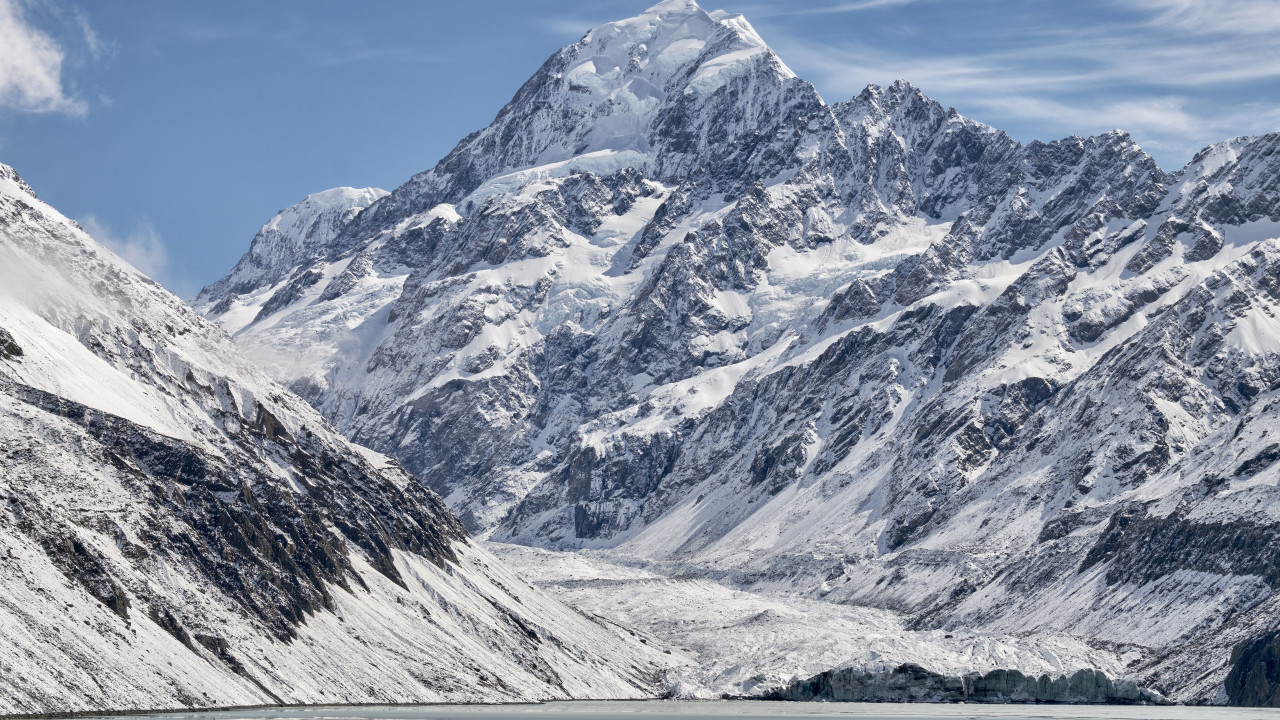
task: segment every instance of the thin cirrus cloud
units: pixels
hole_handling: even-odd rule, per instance
[[[1231,136],[1280,130],[1280,95],[1280,46],[1273,38],[1280,25],[1280,4],[1274,0],[1132,0],[1128,2],[1094,2],[1074,13],[1045,14],[1046,5],[954,0],[870,0],[763,14],[762,30],[788,64],[834,99],[850,97],[868,84],[907,79],[931,95],[995,126],[1014,125],[1022,137],[1052,137],[1124,128],[1165,164],[1180,164],[1205,145]],[[828,33],[816,40],[809,22],[795,16],[802,12],[851,12],[849,34]],[[957,23],[941,34],[926,27],[927,15],[950,10]],[[989,13],[966,24],[965,13],[984,9]]]
[[[84,49],[92,60],[97,61],[113,54],[117,49],[115,43],[102,39],[92,25],[87,15],[80,7],[71,6],[70,11],[71,19],[79,33],[79,37],[83,40]]]
[[[743,11],[749,17],[770,17],[841,14],[846,13],[852,13],[884,7],[908,5],[921,0],[856,0],[849,2],[841,2],[830,4],[808,5],[801,5],[794,3],[752,6]]]
[[[751,20],[774,18],[844,14],[886,7],[910,5],[922,0],[854,0],[825,4],[801,4],[788,0],[784,2],[759,2],[736,6],[735,10]],[[627,10],[621,8],[612,17],[601,8],[595,8],[596,17],[589,18],[579,14],[558,15],[548,14],[538,19],[537,24],[547,34],[558,37],[569,37],[581,35],[604,22],[624,17]],[[717,7],[715,0],[699,0],[704,10],[711,10]]]
[[[1218,33],[1257,35],[1269,34],[1280,30],[1280,8],[1274,0],[1137,0],[1137,5],[1153,13],[1150,23],[1155,26],[1178,29],[1200,35]]]
[[[599,21],[575,16],[546,16],[538,19],[538,26],[549,35],[557,37],[576,37],[584,34],[596,25]]]

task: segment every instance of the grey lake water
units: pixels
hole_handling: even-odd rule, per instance
[[[516,705],[444,705],[286,708],[233,711],[209,711],[143,716],[166,720],[720,720],[724,718],[822,720],[951,720],[995,718],[1013,720],[1063,719],[1098,720],[1280,720],[1280,710],[1208,707],[1154,706],[973,705],[751,702],[747,701],[621,701],[601,702],[579,701]],[[138,720],[139,715],[119,720]]]

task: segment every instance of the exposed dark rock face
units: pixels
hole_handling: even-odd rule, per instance
[[[0,359],[7,360],[16,360],[21,358],[24,353],[21,347],[15,341],[11,334],[2,328],[0,328]]]
[[[1029,677],[1015,670],[993,670],[984,674],[973,673],[962,676],[945,676],[913,664],[905,664],[886,672],[871,672],[854,669],[832,670],[792,684],[777,693],[772,699],[801,701],[878,702],[1026,703],[1079,704],[1169,704],[1163,697],[1129,681],[1114,682],[1103,673],[1092,670],[1079,670],[1069,675]]]
[[[315,285],[324,277],[318,270],[306,270],[296,274],[289,282],[278,290],[263,306],[254,319],[255,322],[261,321],[282,309],[299,300],[306,289]]]
[[[1274,588],[1280,587],[1280,525],[1262,524],[1240,520],[1229,523],[1191,522],[1177,514],[1167,517],[1152,516],[1142,507],[1118,511],[1109,518],[1107,527],[1086,555],[1081,570],[1087,570],[1098,563],[1107,563],[1106,579],[1109,584],[1128,582],[1146,583],[1182,570],[1238,575],[1257,576]]]
[[[130,601],[128,596],[105,568],[100,555],[88,548],[75,537],[69,536],[59,540],[51,534],[46,534],[40,541],[47,555],[69,578],[81,584],[96,599],[126,622],[129,618]],[[35,527],[28,527],[24,530],[35,531]],[[47,533],[50,528],[41,528]]]
[[[1249,707],[1280,707],[1280,633],[1272,632],[1246,642],[1237,647],[1231,656],[1231,669],[1224,683],[1226,694],[1230,704]]]
[[[160,552],[181,565],[198,568],[208,584],[223,589],[283,641],[295,639],[298,626],[319,609],[335,610],[330,587],[346,589],[366,584],[351,566],[347,541],[360,548],[376,570],[403,586],[391,552],[399,549],[421,555],[440,567],[457,560],[452,544],[467,541],[463,527],[434,494],[416,482],[397,487],[366,465],[338,455],[309,436],[299,444],[266,428],[247,426],[241,441],[246,455],[263,451],[291,458],[307,491],[302,494],[280,488],[277,480],[251,465],[240,467],[125,420],[31,387],[0,380],[0,391],[81,425],[100,445],[100,452],[120,471],[132,475],[139,491],[149,493],[148,505],[162,509],[176,521],[157,526],[136,553]],[[16,526],[39,541],[56,564],[120,616],[128,619],[129,600],[95,555],[73,537],[59,539],[59,519],[40,513],[33,497]],[[168,608],[152,608],[172,620]]]

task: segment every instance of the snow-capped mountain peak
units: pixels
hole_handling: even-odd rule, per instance
[[[325,246],[354,215],[389,193],[378,188],[361,188],[339,187],[308,195],[302,201],[283,210],[266,223],[259,232],[257,241],[251,248],[251,253],[269,265],[282,256],[295,258]]]
[[[279,212],[264,224],[253,239],[248,253],[242,257],[230,274],[202,290],[192,302],[197,308],[216,303],[223,315],[235,306],[244,307],[240,296],[259,294],[291,279],[304,283],[311,282],[311,277],[298,267],[307,259],[315,260],[325,253],[329,245],[356,215],[389,193],[382,189],[341,187],[307,195],[302,201]],[[259,318],[256,312],[243,317],[239,323],[240,327]],[[296,291],[289,297],[296,299]],[[304,277],[294,278],[304,272]]]
[[[694,3],[664,2],[637,16],[591,29],[581,40],[554,53],[503,108],[490,126],[467,138],[432,170],[418,175],[359,218],[335,249],[345,253],[359,237],[386,230],[441,203],[481,205],[495,193],[533,177],[562,177],[580,170],[604,175],[626,167],[640,168],[649,178],[673,180],[698,171],[730,183],[735,174],[724,170],[752,160],[755,149],[767,139],[761,128],[774,128],[820,110],[822,101],[812,86],[794,75],[741,16],[705,12]]]
[[[707,97],[739,75],[752,72],[761,56],[768,56],[768,66],[782,77],[794,77],[741,16],[707,13],[692,2],[664,2],[631,19],[604,25],[590,31],[567,52],[564,70],[558,74],[567,82],[573,100],[591,106],[595,115],[591,133],[570,150],[573,156],[605,151],[649,151],[650,126],[673,94]],[[557,150],[544,154],[535,161],[540,164],[562,161],[569,156]]]
[[[578,44],[582,49],[567,73],[567,77],[583,79],[588,75],[611,76],[631,82],[644,83],[660,90],[666,87],[678,73],[685,72],[695,63],[697,67],[685,91],[710,93],[726,81],[726,77],[742,70],[753,55],[773,52],[743,16],[719,11],[707,13],[695,3],[676,0],[658,4],[636,17],[603,25],[588,32]],[[793,77],[793,73],[778,61],[778,65],[786,76]]]
[[[378,199],[388,194],[387,191],[377,188],[362,188],[338,187],[308,195],[303,200],[301,205],[314,205],[326,209],[362,209]]]

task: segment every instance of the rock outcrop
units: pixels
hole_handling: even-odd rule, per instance
[[[875,672],[850,668],[825,672],[806,680],[796,682],[773,695],[770,699],[797,701],[1000,703],[1097,704],[1169,704],[1164,698],[1129,681],[1114,682],[1103,673],[1087,669],[1081,669],[1069,675],[1032,677],[1015,670],[996,670],[959,676],[946,676],[913,664],[905,664],[888,671]]]

